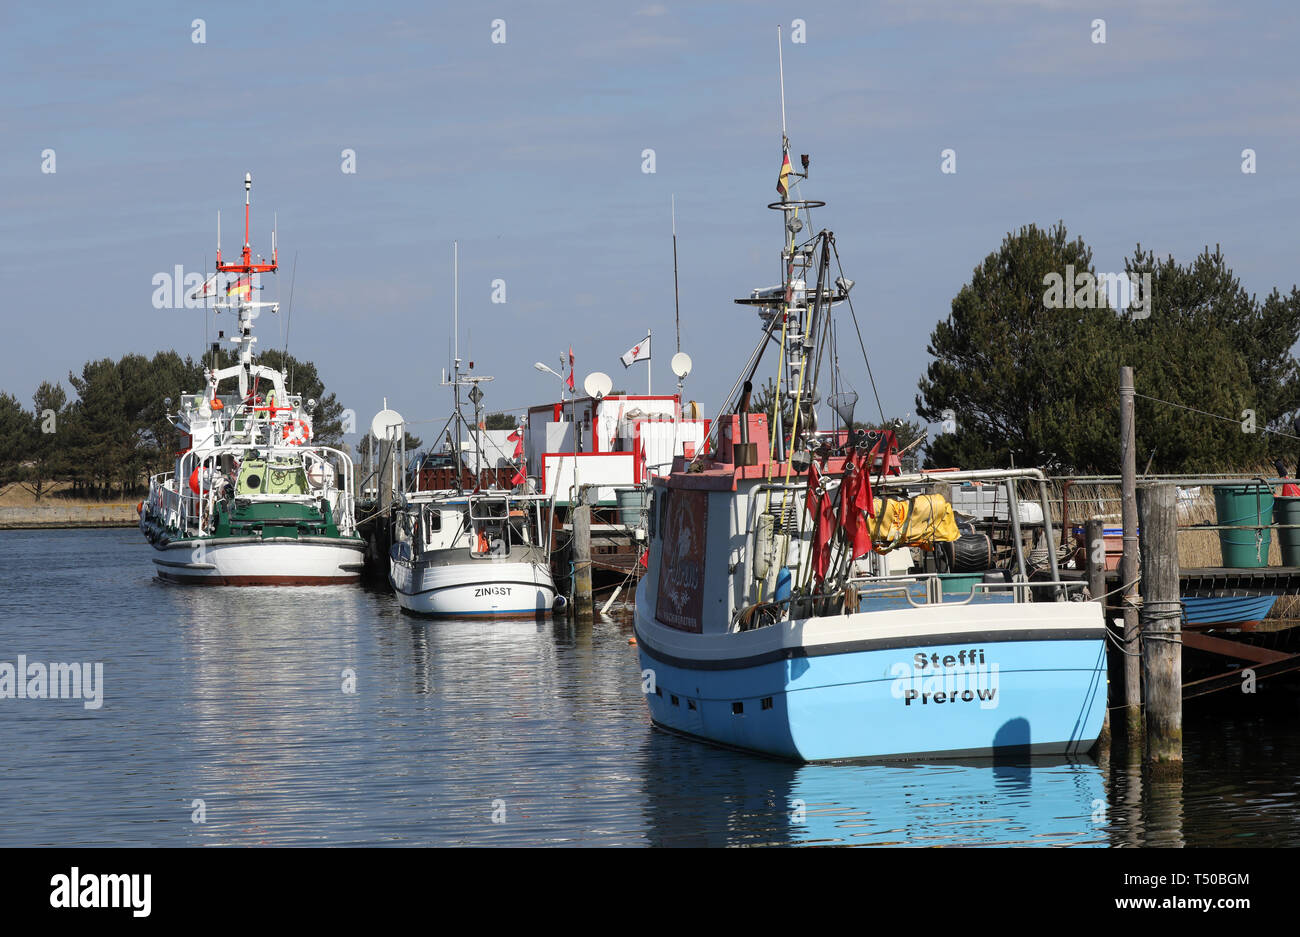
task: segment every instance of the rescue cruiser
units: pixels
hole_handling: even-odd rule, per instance
[[[448,437],[453,423],[456,441],[451,456],[419,453],[404,474],[390,551],[389,580],[401,607],[412,613],[440,617],[519,617],[545,614],[558,602],[549,559],[554,513],[553,496],[531,493],[525,472],[516,465],[483,467],[481,385],[494,378],[462,373],[457,340],[450,381],[444,372],[443,383],[454,390],[454,410],[437,438]],[[460,387],[467,386],[475,411],[474,427],[470,427],[462,413]],[[393,428],[403,463],[405,434],[400,425]],[[466,447],[473,449],[473,477],[467,478]],[[516,461],[523,454],[522,431],[516,430]],[[458,287],[454,304],[453,331],[458,331]],[[430,467],[436,462],[448,463],[451,467]],[[473,442],[463,439],[464,430]]]
[[[826,203],[793,197],[789,184],[808,175],[808,156],[794,173],[783,128],[783,162],[774,209],[782,214],[782,283],[738,301],[758,311],[764,332],[730,392],[714,431],[716,443],[692,458],[676,457],[670,475],[652,480],[648,569],[636,592],[635,633],[650,716],[659,728],[719,745],[797,761],[984,756],[998,751],[1069,755],[1089,751],[1102,729],[1107,687],[1104,620],[1098,602],[1070,601],[1051,549],[1042,568],[1032,568],[1020,534],[1018,489],[1037,489],[1047,544],[1053,537],[1044,476],[1034,470],[902,474],[895,431],[858,429],[851,416],[857,397],[839,373],[832,308],[850,300],[833,233],[823,228],[800,240],[805,220]],[[944,495],[945,486],[966,480],[1005,487],[1014,543],[996,551],[989,534],[959,520]],[[778,358],[771,412],[750,412],[752,381],[769,346]],[[819,376],[829,372],[837,429],[818,427]]]
[[[336,448],[312,444],[314,401],[289,392],[283,372],[255,362],[253,324],[265,307],[278,313],[278,303],[255,302],[256,277],[279,269],[274,234],[271,262],[253,262],[249,234],[251,174],[245,174],[245,237],[240,262],[226,264],[221,259],[219,224],[216,272],[194,296],[216,296],[223,274],[237,277],[225,290],[226,302],[213,307],[237,314],[236,364],[225,368],[205,368],[203,392],[183,395],[177,412],[169,415],[184,441],[172,471],[151,477],[148,498],[140,504],[140,528],[156,551],[154,562],[158,578],[170,582],[209,585],[320,585],[359,582],[365,545],[357,533],[353,500],[353,466],[349,455]]]

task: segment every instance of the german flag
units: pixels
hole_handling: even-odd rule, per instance
[[[783,201],[787,199],[789,190],[788,185],[788,178],[792,172],[792,168],[788,152],[788,148],[783,147],[783,162],[779,175],[776,189],[781,196]]]
[[[226,288],[226,293],[227,297],[234,296],[246,297],[251,295],[251,279],[246,277],[242,277],[230,284]]]

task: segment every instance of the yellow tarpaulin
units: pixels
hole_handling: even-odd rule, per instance
[[[900,546],[915,546],[932,551],[934,542],[955,542],[960,536],[951,505],[942,495],[922,495],[907,501],[896,499],[874,499],[875,517],[868,520],[874,551],[884,554]]]

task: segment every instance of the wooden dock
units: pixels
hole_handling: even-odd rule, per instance
[[[1189,679],[1185,662],[1182,688],[1183,700],[1226,690],[1239,690],[1247,679],[1256,681],[1300,670],[1300,619],[1264,619],[1251,621],[1192,624],[1184,622],[1180,638],[1183,647],[1234,665],[1227,671]],[[1263,567],[1255,568],[1194,567],[1179,569],[1180,596],[1215,598],[1300,594],[1300,567]],[[1111,593],[1121,585],[1118,570],[1105,573],[1106,591]],[[1112,602],[1108,607],[1107,620],[1114,620],[1120,614],[1118,605]],[[1194,659],[1191,670],[1195,673],[1213,665]]]

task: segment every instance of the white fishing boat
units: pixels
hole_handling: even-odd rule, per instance
[[[825,203],[794,197],[789,183],[808,175],[792,171],[783,127],[783,165],[774,209],[782,214],[782,284],[738,301],[758,310],[764,333],[743,367],[714,428],[715,444],[693,458],[678,457],[668,477],[652,479],[648,567],[635,602],[635,632],[651,719],[663,729],[725,746],[798,761],[965,756],[1004,752],[1070,754],[1090,750],[1103,726],[1107,690],[1105,626],[1100,604],[1069,600],[1051,549],[1048,568],[1033,569],[1021,539],[1018,487],[1037,488],[1047,544],[1054,538],[1042,475],[1034,470],[901,474],[895,434],[852,428],[853,394],[840,374],[832,307],[851,303],[833,234],[822,228],[801,239],[805,220]],[[986,531],[960,528],[943,491],[954,483],[971,480],[1006,488],[1013,547],[996,552]],[[749,412],[751,383],[769,347],[777,360],[775,405],[768,414]],[[829,372],[839,431],[818,434],[818,377]],[[785,399],[794,401],[788,420],[782,414]]]
[[[226,368],[205,368],[203,392],[183,395],[175,412],[169,414],[184,443],[172,471],[151,477],[148,497],[140,506],[140,528],[155,549],[156,576],[168,582],[209,585],[322,585],[359,582],[365,545],[355,530],[352,459],[338,448],[311,444],[316,401],[291,393],[283,373],[256,361],[253,325],[264,308],[277,313],[279,304],[253,301],[256,277],[279,269],[275,245],[269,262],[254,262],[248,233],[251,175],[246,175],[245,240],[239,263],[222,263],[218,235],[217,272],[199,292],[214,295],[223,274],[237,276],[218,308],[237,316],[236,363]]]
[[[551,500],[545,496],[490,489],[484,490],[409,491],[403,496],[390,557],[390,581],[401,607],[413,613],[441,617],[499,617],[530,616],[550,611],[557,600],[545,541]]]
[[[389,580],[401,607],[412,613],[440,617],[509,617],[541,615],[551,610],[557,599],[550,564],[554,498],[528,491],[528,478],[518,466],[484,465],[481,385],[493,378],[463,372],[457,341],[451,376],[442,382],[453,389],[454,405],[450,418],[435,438],[449,438],[454,427],[455,445],[449,453],[419,453],[403,474],[389,557]],[[476,414],[472,428],[462,412],[460,387],[466,387]],[[393,426],[401,463],[406,463],[403,427]],[[458,330],[458,289],[452,327]],[[522,435],[516,430],[517,452],[522,457]]]

